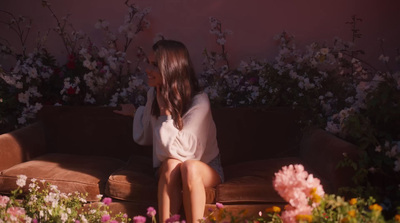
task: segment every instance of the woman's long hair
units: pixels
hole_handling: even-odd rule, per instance
[[[174,125],[181,131],[183,127],[182,117],[190,107],[194,96],[199,93],[200,89],[196,75],[187,49],[183,43],[172,40],[160,40],[153,45],[153,49],[158,67],[162,77],[162,81],[161,94],[169,111],[171,112],[172,119],[174,120]],[[155,94],[152,106],[152,114],[159,118],[160,114],[160,111]]]

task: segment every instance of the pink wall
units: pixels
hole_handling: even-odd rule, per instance
[[[321,42],[326,41],[330,44],[335,36],[350,41],[351,34],[349,26],[345,24],[355,14],[364,20],[359,26],[364,37],[358,43],[366,52],[365,59],[379,67],[378,57],[381,53],[379,46],[378,38],[385,38],[385,53],[391,57],[390,62],[394,62],[395,49],[400,47],[400,2],[387,0],[301,0],[253,0],[249,1],[235,0],[136,0],[135,3],[142,8],[150,7],[151,11],[148,18],[151,22],[151,28],[137,38],[137,44],[149,49],[156,34],[161,33],[168,38],[180,40],[186,44],[190,51],[197,70],[201,71],[202,54],[203,48],[216,49],[214,38],[209,32],[210,26],[208,19],[211,15],[222,21],[223,27],[232,30],[234,34],[227,37],[227,49],[231,56],[231,62],[236,65],[242,60],[246,60],[250,57],[272,61],[278,52],[273,37],[284,30],[294,35],[299,46],[316,41]],[[124,0],[113,1],[109,0],[55,0],[51,2],[57,15],[61,17],[71,12],[70,21],[77,30],[81,30],[89,34],[95,41],[101,41],[99,30],[94,29],[94,25],[99,18],[108,20],[112,28],[117,30],[126,12],[126,8],[123,4]],[[55,22],[50,15],[48,10],[42,7],[40,1],[24,0],[0,0],[0,9],[32,18],[34,22],[31,37],[32,43],[37,30],[45,31],[49,27],[55,27]],[[58,55],[60,61],[65,60],[61,43],[59,37],[52,33],[47,44],[54,54]],[[5,26],[0,25],[0,36],[13,41],[14,37]],[[7,64],[7,60],[1,59],[0,64]],[[4,14],[0,14],[0,18],[4,20]]]

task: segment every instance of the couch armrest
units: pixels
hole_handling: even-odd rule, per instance
[[[4,170],[17,164],[23,162],[33,159],[35,157],[44,153],[46,149],[45,136],[42,122],[37,122],[22,128],[15,130],[11,132],[0,135],[0,171]]]
[[[358,149],[355,145],[343,140],[324,130],[317,128],[310,128],[304,132],[300,145],[300,156],[305,162],[311,166],[315,172],[329,182],[331,188],[325,188],[326,192],[331,193],[337,193],[339,188],[352,185],[352,176],[354,176],[355,171],[350,167],[338,167],[338,163],[343,160],[346,156],[356,161],[358,154]]]

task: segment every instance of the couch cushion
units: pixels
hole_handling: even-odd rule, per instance
[[[106,186],[105,195],[114,198],[121,200],[128,201],[132,201],[146,204],[153,203],[157,203],[157,180],[154,171],[152,167],[152,159],[148,157],[140,156],[132,156],[129,160],[128,165],[118,170],[111,174],[107,182]],[[215,188],[206,188],[206,202],[211,203],[215,202]]]
[[[152,165],[152,159],[148,157],[140,156],[132,156],[129,160],[127,165],[117,170],[110,175],[106,184],[105,195],[114,198],[127,201],[144,202],[144,203],[153,202],[157,201],[157,182],[154,173]]]
[[[2,171],[0,175],[0,193],[6,194],[13,190],[17,187],[16,183],[17,175],[25,175],[28,177],[27,184],[24,188],[26,192],[33,177],[39,180],[43,179],[52,184],[57,185],[59,190],[64,193],[70,193],[75,192],[88,193],[87,200],[90,201],[96,201],[96,195],[100,194],[104,194],[104,187],[109,175],[117,169],[126,164],[123,161],[113,158],[108,157],[92,156],[70,155],[64,154],[47,154],[30,161],[18,164],[8,169]]]
[[[283,203],[285,202],[274,189],[273,182],[274,174],[280,170],[284,166],[292,164],[304,164],[305,170],[317,177],[319,177],[312,172],[315,172],[299,158],[295,157],[290,157],[286,158],[281,158],[255,161],[245,162],[224,167],[224,171],[226,180],[223,184],[218,185],[216,189],[217,193],[216,201],[226,204],[233,203]],[[320,179],[324,186],[324,179]]]

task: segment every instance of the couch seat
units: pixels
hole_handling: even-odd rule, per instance
[[[151,203],[157,201],[157,183],[156,178],[153,171],[152,164],[152,160],[150,157],[140,156],[131,156],[129,160],[127,165],[115,171],[109,176],[106,186],[105,195],[110,197],[125,201],[130,201],[146,203]]]
[[[100,194],[104,194],[105,183],[111,173],[125,165],[126,163],[118,159],[108,157],[96,156],[57,154],[53,153],[40,156],[30,161],[18,164],[8,169],[2,171],[0,175],[0,194],[8,194],[17,187],[16,182],[18,175],[24,175],[28,176],[27,183],[23,190],[27,191],[30,182],[33,177],[39,180],[44,180],[54,185],[57,185],[59,190],[64,193],[72,193],[76,191],[82,193],[88,193],[88,197],[85,198],[89,201],[97,201],[96,195]]]

